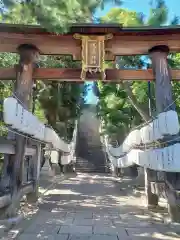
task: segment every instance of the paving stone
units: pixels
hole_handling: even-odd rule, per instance
[[[121,220],[120,216],[118,215],[110,215],[109,218],[110,220],[114,221],[118,220],[116,221]]]
[[[134,240],[134,239],[145,240],[153,239],[154,235],[157,233],[157,229],[153,228],[126,228],[127,231],[129,236]]]
[[[90,240],[91,239],[91,235],[85,234],[79,234],[81,235],[77,234],[75,235],[70,235],[69,239],[67,240]]]
[[[106,228],[110,228],[115,226],[111,223],[107,223],[109,224],[102,222],[98,222],[93,225],[94,227],[94,228],[98,229],[99,227],[100,229],[105,227]]]
[[[118,237],[115,235],[103,235],[105,234],[101,235],[97,235],[93,234],[94,235],[77,235],[69,236],[71,237],[67,240],[118,240]],[[128,239],[124,239],[122,240],[126,240]]]
[[[92,234],[92,226],[82,226],[71,225],[67,226],[61,226],[59,233],[66,233],[73,234],[77,233],[84,234]]]
[[[25,233],[41,234],[52,234],[57,233],[60,228],[61,227],[53,224],[42,224],[44,225],[37,224],[33,224],[25,230]]]
[[[37,218],[34,222],[33,220],[33,224],[41,225],[45,224],[46,226],[47,224],[54,225],[59,225],[63,224],[65,220],[60,218],[60,219],[48,217],[46,218]],[[71,222],[72,224],[72,221]]]
[[[100,212],[102,213],[93,213],[93,217],[94,219],[99,218],[109,219],[109,218],[111,215],[110,214],[105,212]]]
[[[118,240],[118,237],[115,235],[92,235],[90,239],[91,240]],[[125,240],[127,239],[122,239]]]
[[[105,234],[116,235],[118,234],[123,236],[124,238],[128,236],[126,232],[125,228],[120,228],[120,227],[118,228],[114,226],[104,226],[98,227],[100,226],[95,226],[93,229],[93,233],[96,234]]]
[[[11,240],[9,239],[13,240],[11,239],[17,239],[18,234],[19,236],[20,229],[16,228],[17,229],[11,229],[6,236],[5,236],[1,238],[0,239],[3,240]]]
[[[97,223],[101,223],[103,225],[112,225],[112,219],[113,219],[110,215],[106,214],[96,214],[94,215],[93,216],[94,222]]]
[[[68,217],[66,218],[61,220],[61,223],[64,225],[69,225],[73,224],[74,220],[74,218]]]
[[[73,218],[75,218],[76,212],[67,212],[66,217]]]
[[[66,217],[67,213],[66,211],[53,211],[55,212],[51,211],[42,211],[41,209],[41,212],[38,217],[49,217],[50,216],[55,218],[59,218]]]
[[[111,219],[97,218],[95,219],[93,219],[93,221],[98,223],[99,222],[106,224],[111,224],[112,222],[112,220]]]
[[[46,240],[44,239],[49,240],[68,240],[68,235],[62,234],[64,235],[56,235],[58,234],[54,235],[40,234],[21,234],[21,236],[17,239],[20,240],[37,240],[35,239],[42,240]]]
[[[76,217],[73,223],[74,225],[81,226],[93,226],[94,222],[93,219],[78,219]]]
[[[152,225],[152,221],[150,221],[150,219],[146,216],[132,215],[126,214],[122,214],[120,215],[121,219],[117,220],[119,219],[113,219],[113,221],[114,225],[118,227],[122,226],[129,227],[152,227],[150,228],[154,227]]]
[[[60,234],[53,236],[56,238],[53,240],[69,240],[69,235],[65,234]]]
[[[66,213],[61,214],[53,213],[53,214],[50,212],[44,213],[43,211],[43,214],[39,214],[35,219],[35,220],[33,221],[38,223],[39,221],[39,225],[41,223],[45,223],[48,219],[48,221],[53,220],[54,220],[55,223],[55,220],[64,219],[66,217]]]
[[[67,224],[72,224],[74,220],[74,217],[72,215],[68,215],[68,213],[66,212],[46,212],[44,213],[43,211],[43,214],[41,214],[33,221],[34,223],[39,225],[40,224],[51,224],[60,225],[65,224],[69,225]]]
[[[32,240],[33,238],[33,240],[37,239],[42,240],[40,239],[54,240],[55,238],[51,235],[47,235],[33,234],[21,234],[19,238],[17,239],[20,240]]]
[[[124,180],[117,188],[114,184],[111,177],[98,174],[81,174],[74,178],[73,178],[58,184],[48,191],[48,198],[40,204],[38,217],[33,220],[31,224],[18,239],[23,240],[47,239],[50,240],[118,240],[178,240],[180,237],[176,237],[174,233],[170,234],[165,231],[161,231],[157,229],[155,224],[152,225],[150,221],[150,216],[143,216],[145,210],[144,209],[139,196],[130,196],[128,192],[122,195],[119,186],[123,184],[126,192],[128,182],[127,184]],[[61,194],[54,194],[54,189],[60,190]],[[9,240],[13,238],[3,238],[3,240]],[[71,194],[71,192],[77,193],[79,194]]]
[[[77,211],[75,215],[75,218],[80,218],[83,219],[81,218],[86,219],[92,219],[93,217],[93,213],[90,211]]]
[[[147,227],[152,228],[154,225],[152,223],[146,222],[141,222],[130,220],[129,221],[119,220],[117,221],[116,219],[114,222],[113,220],[113,225],[117,227],[124,227],[133,228],[137,227],[144,228],[142,227],[147,228]]]

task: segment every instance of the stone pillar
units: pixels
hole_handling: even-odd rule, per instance
[[[153,182],[157,181],[157,173],[154,171],[150,169],[145,168],[144,171],[145,186],[145,190],[147,203],[147,207],[149,208],[153,208],[157,206],[158,206],[158,199],[159,201],[158,195],[157,195],[153,193],[152,194],[151,187],[151,182]]]
[[[157,114],[164,112],[168,110],[175,110],[175,105],[173,101],[172,92],[171,77],[170,70],[168,64],[167,57],[169,52],[169,48],[168,47],[163,45],[164,46],[156,46],[149,50],[149,52],[152,63],[153,72],[155,76],[155,90],[156,104],[156,108]],[[159,172],[158,174],[158,178],[162,179],[165,183],[166,188],[165,190],[166,192],[169,209],[170,217],[171,215],[171,220],[176,222],[180,222],[180,207],[178,202],[178,198],[175,191],[176,183],[176,178],[177,174],[175,173],[165,173]]]

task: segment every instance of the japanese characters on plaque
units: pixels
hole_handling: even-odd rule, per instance
[[[105,63],[104,65],[105,59],[105,40],[112,38],[112,35],[110,34],[103,36],[91,36],[76,34],[74,36],[75,39],[81,39],[82,45],[82,66],[81,79],[84,80],[85,80],[87,71],[88,72],[92,73],[95,72],[100,72],[101,74],[101,80],[104,80],[105,76]]]

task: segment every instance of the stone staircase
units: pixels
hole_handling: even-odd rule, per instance
[[[106,171],[106,164],[104,154],[101,148],[101,146],[89,146],[88,151],[85,151],[84,145],[86,144],[85,141],[79,140],[78,144],[76,164],[76,171],[83,172],[90,172],[105,173]]]
[[[92,172],[103,173],[107,172],[106,161],[102,146],[101,144],[99,130],[99,122],[97,118],[96,117],[96,111],[95,107],[91,106],[88,106],[84,111],[82,116],[80,119],[79,123],[77,140],[76,157],[77,155],[76,164],[76,171],[83,172]]]

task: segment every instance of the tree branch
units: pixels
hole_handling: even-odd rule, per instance
[[[148,113],[142,109],[141,105],[138,102],[132,91],[132,90],[128,82],[121,82],[122,85],[126,92],[127,93],[129,102],[130,102],[140,115],[145,121],[149,121],[150,117]]]

